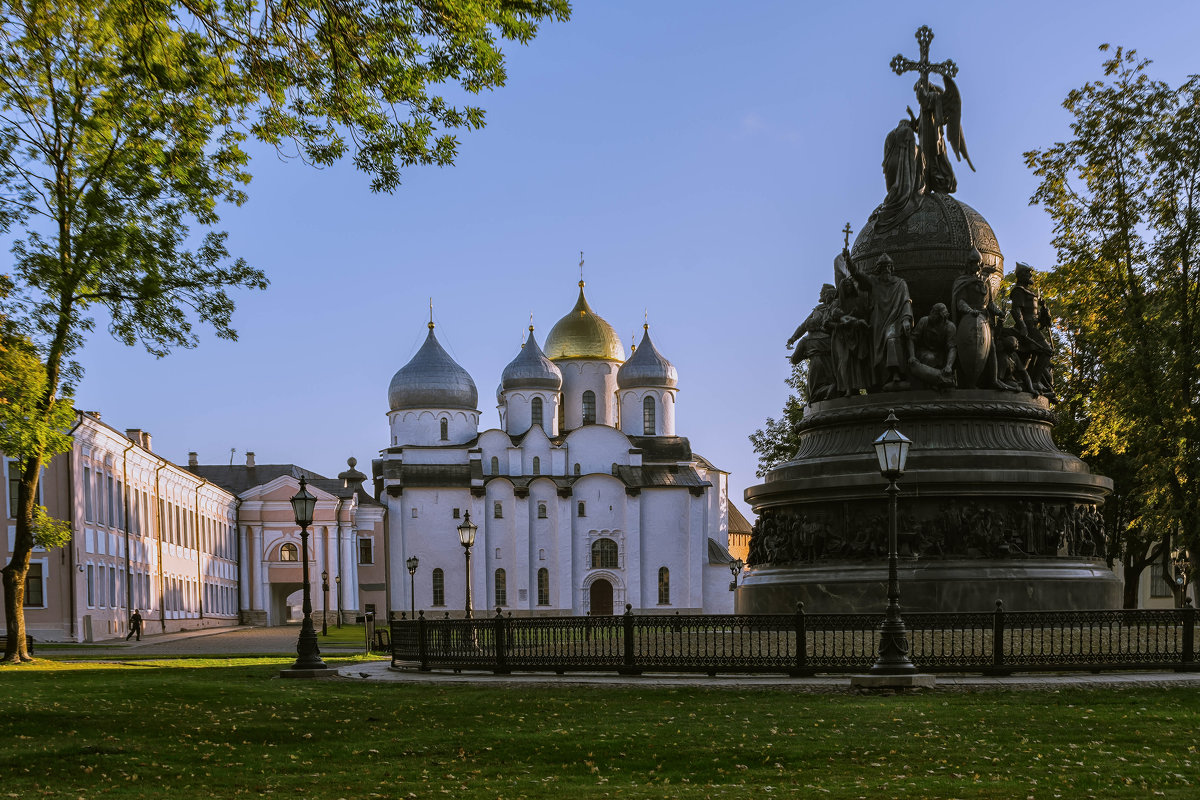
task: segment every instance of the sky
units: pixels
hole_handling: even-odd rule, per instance
[[[575,302],[581,250],[589,302],[628,343],[647,318],[656,346],[679,370],[677,432],[710,461],[730,473],[730,497],[746,513],[743,490],[759,482],[748,435],[781,410],[787,394],[787,338],[813,307],[849,222],[856,233],[885,194],[881,165],[884,136],[914,103],[912,74],[898,77],[887,66],[896,53],[917,59],[916,28],[933,28],[931,59],[956,61],[966,141],[977,173],[960,164],[957,198],[983,213],[996,232],[1008,270],[1018,259],[1043,268],[1054,265],[1050,218],[1028,202],[1036,184],[1021,155],[1069,136],[1069,117],[1060,104],[1070,90],[1101,77],[1100,43],[1122,44],[1153,60],[1152,75],[1175,85],[1200,67],[1194,44],[1200,6],[1192,2],[813,2],[577,1],[570,22],[546,25],[528,47],[507,45],[508,85],[477,99],[487,111],[486,129],[460,135],[459,157],[452,168],[410,168],[395,194],[371,194],[368,177],[345,161],[322,171],[257,148],[248,204],[223,212],[231,252],[265,271],[273,284],[267,291],[237,293],[236,343],[202,332],[200,347],[158,359],[108,338],[102,319],[80,357],[86,371],[76,401],[115,427],[149,430],[157,453],[182,464],[193,450],[205,464],[239,462],[252,450],[258,463],[296,463],[331,477],[354,455],[363,470],[388,442],[387,383],[424,341],[431,300],[440,343],[476,380],[484,429],[500,424],[493,397],[502,369],[517,353],[532,313],[540,342]]]

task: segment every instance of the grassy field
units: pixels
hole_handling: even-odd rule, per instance
[[[289,681],[275,677],[289,659],[186,659],[103,664],[44,661],[0,668],[0,774],[8,797],[205,798],[250,795],[333,798],[384,797],[418,798],[737,797],[775,795],[840,798],[977,798],[1196,797],[1200,773],[1196,732],[1200,727],[1200,694],[1193,689],[934,694],[888,697],[729,690],[422,686],[344,681]]]

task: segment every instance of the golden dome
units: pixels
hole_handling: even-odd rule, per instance
[[[625,353],[621,341],[613,327],[595,313],[588,304],[583,291],[584,281],[579,281],[580,291],[576,306],[554,325],[547,337],[544,352],[552,360],[577,359],[600,359],[620,362],[624,361]]]

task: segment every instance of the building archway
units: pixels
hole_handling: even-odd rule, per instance
[[[589,611],[591,616],[605,616],[613,614],[613,586],[607,579],[599,578],[592,582],[589,591]]]

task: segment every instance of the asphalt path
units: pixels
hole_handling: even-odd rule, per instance
[[[102,656],[108,655],[141,658],[157,656],[203,655],[295,655],[300,626],[294,624],[274,627],[245,626],[188,631],[177,633],[144,635],[141,641],[107,640],[85,645],[51,644],[35,645],[35,655],[50,658],[70,652],[73,657]],[[322,653],[333,655],[349,655],[363,652],[363,647],[343,644],[334,645],[325,641],[318,633],[318,645]]]

